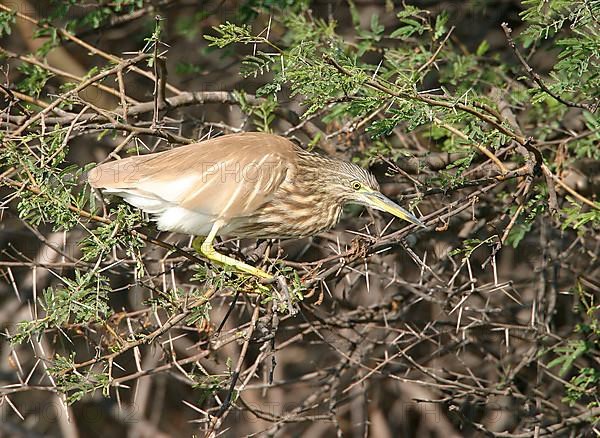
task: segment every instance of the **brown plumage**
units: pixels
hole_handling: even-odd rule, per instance
[[[344,203],[353,202],[388,211],[413,223],[421,224],[416,218],[380,194],[378,184],[372,174],[356,165],[306,151],[281,136],[262,133],[243,133],[223,136],[158,153],[132,157],[103,164],[91,170],[87,178],[92,186],[122,197],[129,203],[152,215],[159,229],[195,235],[207,236],[202,252],[210,258],[224,263],[223,256],[215,252],[220,258],[213,257],[212,240],[217,235],[225,234],[237,237],[299,237],[316,234],[337,224]],[[263,277],[269,275],[235,260],[237,268]]]

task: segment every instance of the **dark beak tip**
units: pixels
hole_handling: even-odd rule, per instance
[[[416,225],[420,228],[427,228],[426,224],[419,219],[418,220],[415,216],[414,221],[411,221],[412,223]]]

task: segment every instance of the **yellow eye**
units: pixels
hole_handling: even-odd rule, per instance
[[[352,188],[357,191],[361,189],[362,186],[360,182],[356,181],[353,181],[351,184]]]

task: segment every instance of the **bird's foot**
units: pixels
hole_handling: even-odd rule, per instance
[[[262,284],[274,284],[273,288],[275,293],[273,296],[277,309],[286,309],[291,316],[297,313],[297,305],[293,302],[291,293],[286,281],[286,277],[282,275],[278,275],[274,276],[260,269],[220,253],[216,251],[212,244],[215,232],[214,229],[206,239],[195,238],[191,246],[211,261],[211,262],[227,266],[231,266],[239,271],[247,273],[259,278]]]
[[[209,242],[200,237],[196,237],[192,243],[192,247],[198,252],[214,263],[235,268],[239,271],[244,272],[265,280],[272,280],[274,277],[270,274],[260,269],[238,260],[220,253],[216,251],[212,245],[212,242]]]

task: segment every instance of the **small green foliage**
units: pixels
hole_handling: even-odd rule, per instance
[[[35,52],[36,57],[46,57],[51,50],[57,47],[60,43],[60,37],[57,28],[53,27],[40,27],[35,30],[33,37],[36,38],[43,38],[44,40],[40,46]]]
[[[81,241],[80,246],[82,250],[84,260],[92,260],[110,252],[116,245],[126,249],[127,253],[131,256],[135,254],[144,244],[140,237],[131,233],[131,230],[143,224],[142,217],[140,211],[124,204],[120,204],[115,210],[111,211],[112,223],[102,225],[92,230],[91,235]]]
[[[550,75],[554,80],[546,84],[551,91],[568,99],[579,102],[598,103],[600,98],[600,75],[598,71],[597,64],[600,54],[599,24],[597,18],[600,13],[600,3],[586,0],[569,1],[563,0],[556,0],[549,2],[538,0],[527,0],[522,3],[528,8],[521,14],[523,19],[529,24],[520,36],[526,46],[543,44],[547,40],[554,40],[556,46],[560,48],[559,60],[554,66]],[[563,33],[563,29],[569,29],[570,32]]]
[[[353,162],[367,168],[379,161],[381,156],[386,157],[392,162],[396,162],[401,160],[405,160],[413,156],[409,150],[394,145],[389,141],[387,137],[381,136],[372,139],[365,152],[362,156],[354,158]]]
[[[272,13],[276,11],[281,14],[292,12],[296,13],[307,9],[311,3],[310,0],[245,0],[241,2],[237,11],[238,18],[244,23],[249,23],[261,13]]]
[[[210,321],[210,315],[211,305],[209,301],[199,305],[192,304],[197,300],[203,301],[205,294],[204,289],[194,288],[186,292],[182,289],[176,288],[162,292],[154,298],[147,300],[147,303],[151,305],[156,309],[160,308],[164,310],[170,315],[174,315],[182,312],[188,310],[190,306],[193,306],[185,322],[189,325],[196,325],[203,321]],[[201,276],[207,273],[202,272]]]
[[[194,306],[191,313],[187,317],[185,322],[189,325],[196,325],[203,321],[210,321],[210,313],[209,313],[212,308],[210,302],[206,302],[206,303],[199,305]]]
[[[157,56],[148,57],[147,66],[152,69],[156,60],[155,58],[161,55],[157,52],[162,44],[161,38],[163,31],[162,24],[162,20],[157,16],[155,20],[153,29],[152,33],[147,37],[143,39],[145,44],[142,50],[144,52],[153,51]]]
[[[208,301],[199,305],[192,304],[197,300],[203,301],[205,295],[202,289],[192,289],[186,292],[182,289],[177,288],[175,289],[169,289],[165,292],[161,293],[154,298],[147,300],[148,304],[150,304],[156,309],[161,308],[170,315],[174,315],[189,310],[189,306],[193,306],[190,312],[186,318],[185,323],[189,325],[196,325],[203,321],[210,321],[210,315],[211,305]]]
[[[506,243],[514,248],[517,248],[523,239],[532,228],[535,219],[547,210],[547,206],[545,202],[547,195],[545,192],[545,186],[539,186],[534,187],[535,194],[527,201],[522,213],[511,230],[506,240]],[[518,206],[514,205],[511,205],[509,214],[511,218],[516,213]]]
[[[461,254],[463,255],[463,259],[467,259],[479,248],[485,245],[491,246],[496,242],[497,236],[493,235],[488,238],[483,240],[479,239],[464,239],[462,248],[457,248],[453,250],[448,254],[451,256]]]
[[[275,117],[275,111],[278,106],[277,102],[271,98],[267,98],[258,105],[254,107],[252,112],[254,123],[259,131],[264,132],[271,132],[270,124],[274,121]]]
[[[39,304],[46,315],[36,320],[19,322],[15,334],[11,338],[11,344],[19,344],[41,334],[47,329],[63,327],[68,324],[81,324],[85,325],[95,322],[105,321],[109,314],[108,297],[111,289],[107,278],[92,270],[85,272],[76,270],[73,278],[62,278],[63,287],[50,287],[45,289]]]
[[[571,197],[567,197],[571,205],[564,207],[561,211],[561,213],[564,218],[562,225],[562,229],[572,228],[578,230],[587,225],[591,226],[594,230],[600,230],[600,204],[596,202],[597,208],[589,208],[580,204]]]
[[[43,222],[53,224],[55,230],[69,230],[79,222],[79,216],[74,209],[83,209],[88,199],[87,192],[78,190],[80,180],[91,165],[81,168],[75,165],[71,165],[61,168],[62,163],[68,151],[68,144],[64,141],[65,129],[57,128],[42,135],[33,134],[21,137],[19,142],[4,142],[5,147],[0,152],[1,164],[7,167],[13,166],[17,168],[20,179],[34,190],[22,190],[17,207],[20,217],[36,226]],[[37,153],[24,154],[20,148],[27,150],[27,143],[38,140]]]
[[[11,35],[12,30],[12,26],[16,21],[16,13],[12,12],[0,11],[0,37],[7,35]]]
[[[217,289],[227,288],[233,290],[244,289],[248,286],[253,284],[256,280],[254,277],[242,274],[230,267],[224,266],[211,265],[209,266],[199,265],[195,267],[195,272],[191,280],[203,283],[207,282]]]
[[[39,97],[47,82],[53,75],[53,74],[39,66],[25,63],[23,63],[17,68],[23,74],[24,78],[18,83],[17,87],[19,91]]]
[[[110,388],[110,379],[108,374],[86,371],[85,375],[77,371],[75,367],[75,353],[71,353],[69,357],[56,355],[48,369],[49,374],[52,376],[55,383],[60,392],[66,395],[66,402],[70,405],[80,400],[87,394],[92,393],[101,388],[104,395],[107,396]]]
[[[245,77],[256,77],[270,71],[272,65],[276,58],[276,55],[265,53],[261,51],[257,51],[254,55],[250,55],[244,58],[241,64],[240,74]]]
[[[64,22],[64,26],[69,32],[76,33],[84,29],[96,29],[107,23],[118,13],[130,13],[143,7],[144,5],[144,0],[118,0],[97,5],[94,7],[87,7],[76,0],[51,0],[52,8],[48,8],[48,15],[40,19],[41,23],[50,25]]]
[[[252,36],[250,26],[246,25],[239,26],[229,22],[227,22],[218,26],[214,26],[213,28],[219,36],[203,35],[206,40],[210,41],[209,46],[214,46],[222,48],[234,43],[245,43],[243,44],[258,42],[257,39]]]
[[[506,244],[512,246],[513,248],[517,248],[526,235],[531,231],[532,227],[532,223],[516,223],[510,231],[508,235],[506,240]]]
[[[599,406],[598,394],[600,390],[600,370],[594,365],[597,361],[597,356],[600,349],[600,306],[596,302],[597,298],[592,293],[588,293],[579,282],[573,292],[578,297],[579,301],[574,310],[581,313],[585,322],[576,325],[575,332],[581,337],[577,339],[569,339],[565,345],[554,348],[553,352],[558,356],[547,364],[551,368],[560,366],[559,372],[560,376],[572,375],[566,390],[565,401],[572,406],[578,403],[585,402],[589,408]],[[588,365],[577,365],[580,360],[584,363],[585,357],[589,357]]]
[[[565,347],[558,347],[554,349],[554,352],[560,356],[548,363],[548,367],[554,367],[560,365],[559,375],[564,376],[571,368],[575,361],[585,353],[590,350],[590,346],[585,340],[578,340],[572,341]]]
[[[600,160],[600,147],[597,146],[600,144],[600,115],[591,113],[585,110],[582,115],[589,133],[581,138],[577,139],[572,142],[568,143],[568,147],[574,152],[576,158],[586,158],[596,160]]]
[[[193,377],[195,382],[192,387],[200,392],[200,402],[203,403],[212,397],[220,391],[226,389],[229,381],[229,377],[225,375],[219,375],[214,374],[210,375],[194,375]]]
[[[297,272],[288,266],[280,265],[278,271],[278,275],[283,275],[286,279],[289,295],[289,300],[279,289],[277,283],[269,284],[261,284],[256,277],[242,274],[228,267],[223,267],[214,265],[208,266],[199,265],[195,269],[196,271],[191,280],[210,284],[213,288],[235,291],[240,291],[243,293],[254,293],[261,296],[261,303],[264,304],[271,302],[275,303],[277,311],[284,313],[292,311],[289,309],[290,299],[292,304],[302,301],[306,290],[306,286],[302,284],[301,280]],[[204,312],[200,308],[198,312]]]
[[[449,15],[446,11],[442,11],[439,15],[436,16],[435,20],[435,24],[433,38],[435,40],[439,40],[447,31],[447,24],[449,19]]]
[[[488,40],[482,40],[476,50],[476,55],[479,56],[483,56],[486,54],[490,47],[488,42],[486,41]]]
[[[276,311],[283,313],[288,313],[293,311],[293,309],[289,309],[290,305],[294,306],[298,302],[304,300],[304,293],[307,289],[305,285],[303,285],[297,272],[288,266],[280,265],[279,274],[285,276],[287,283],[289,297],[283,296],[284,292],[280,291],[275,285],[269,285],[257,284],[257,289],[263,297],[261,301],[262,304],[266,304],[270,302],[274,303]]]
[[[584,367],[578,370],[580,371],[570,380],[570,384],[567,386],[565,400],[572,406],[573,406],[584,397],[589,398],[596,397],[600,388],[600,369],[596,367]],[[588,402],[588,408],[591,408],[600,406],[600,402],[596,400]]]
[[[246,96],[243,92],[235,92],[235,96],[240,105],[241,110],[252,118],[252,121],[258,131],[265,132],[271,132],[270,124],[275,120],[275,112],[278,107],[278,104],[274,97],[270,96],[257,104],[253,105],[248,102]]]
[[[414,6],[406,5],[402,11],[398,12],[397,17],[399,21],[400,25],[390,34],[390,38],[395,38],[405,40],[416,34],[417,35],[421,35],[427,31],[431,31],[432,29],[428,19],[428,11],[422,10]]]

